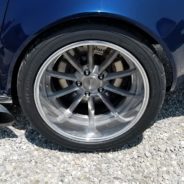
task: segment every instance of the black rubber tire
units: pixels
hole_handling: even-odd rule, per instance
[[[48,37],[38,42],[26,53],[19,70],[17,82],[17,87],[19,100],[23,111],[30,121],[38,131],[44,135],[49,139],[61,145],[71,149],[78,150],[88,151],[107,150],[113,149],[121,146],[126,143],[133,138],[142,133],[145,129],[149,127],[158,113],[161,108],[164,99],[166,86],[165,74],[163,66],[156,55],[154,53],[146,44],[142,42],[131,34],[119,29],[110,26],[100,25],[94,24],[96,25],[83,25],[67,28],[63,30],[56,33],[52,34]],[[77,41],[88,40],[95,40],[101,40],[113,43],[120,46],[124,48],[133,54],[139,61],[144,68],[147,74],[149,80],[150,88],[150,97],[148,105],[143,115],[137,124],[128,131],[122,135],[111,140],[104,142],[96,144],[75,142],[74,141],[60,135],[51,129],[43,120],[38,112],[34,101],[33,90],[34,82],[40,67],[41,67],[45,60],[55,51],[62,47]]]

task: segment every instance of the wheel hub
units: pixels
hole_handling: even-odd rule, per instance
[[[96,91],[101,85],[101,81],[97,78],[99,77],[93,76],[88,76],[90,77],[85,77],[82,81],[82,85],[85,90],[92,92]]]

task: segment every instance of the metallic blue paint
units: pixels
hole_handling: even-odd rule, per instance
[[[65,21],[76,18],[78,19],[83,16],[87,16],[89,17],[93,15],[106,17],[108,22],[108,16],[117,19],[128,22],[131,24],[136,26],[148,34],[160,44],[161,44],[168,56],[173,67],[173,89],[178,79],[183,79],[184,73],[184,13],[183,9],[184,5],[184,0],[177,0],[177,3],[172,0],[163,1],[159,0],[150,1],[142,0],[85,0],[57,0],[53,1],[47,0],[30,0],[18,2],[16,1],[0,0],[0,26],[1,30],[0,47],[0,93],[5,93],[10,95],[11,87],[11,81],[17,79],[12,79],[12,74],[16,63],[20,55],[29,43],[41,33],[55,25],[61,24]],[[6,11],[6,5],[8,6]]]

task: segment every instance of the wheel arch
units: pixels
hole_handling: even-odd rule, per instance
[[[76,15],[60,21],[54,24],[50,25],[38,32],[35,36],[31,38],[25,46],[17,57],[12,71],[11,79],[17,79],[17,77],[20,65],[27,51],[31,49],[37,44],[44,38],[50,35],[51,33],[58,32],[58,30],[64,29],[65,27],[69,27],[77,25],[92,24],[97,23],[107,25],[107,17],[108,19],[108,25],[110,25],[126,31],[127,30],[139,39],[148,45],[157,55],[160,59],[161,62],[163,63],[166,75],[167,89],[170,90],[173,88],[175,80],[175,75],[174,73],[175,69],[175,65],[173,60],[165,45],[154,35],[150,32],[141,27],[135,23],[121,17],[108,14],[93,14],[89,15],[85,14],[86,15]],[[17,80],[11,80],[11,92],[12,98],[15,103],[18,103],[17,92]]]

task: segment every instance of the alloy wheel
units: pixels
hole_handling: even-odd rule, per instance
[[[34,85],[34,99],[39,113],[48,126],[63,137],[70,139],[76,142],[81,142],[96,143],[110,140],[119,136],[125,133],[139,121],[147,107],[150,93],[148,78],[144,69],[138,60],[130,52],[119,46],[108,42],[97,40],[87,40],[70,44],[54,52],[44,63],[39,70]]]

